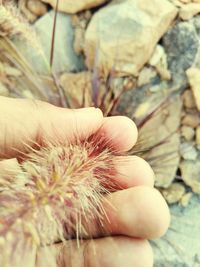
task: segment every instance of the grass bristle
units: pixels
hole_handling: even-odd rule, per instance
[[[49,144],[39,150],[33,150],[21,164],[21,171],[15,175],[20,176],[25,183],[20,186],[15,187],[8,185],[9,179],[4,189],[1,184],[0,201],[1,205],[0,212],[0,248],[2,252],[0,258],[0,266],[12,266],[13,260],[22,256],[25,248],[29,248],[30,251],[37,247],[50,245],[56,242],[74,238],[80,239],[91,236],[89,224],[93,222],[99,225],[103,225],[106,215],[102,204],[103,196],[109,193],[106,184],[111,182],[113,178],[111,173],[112,165],[114,161],[114,153],[107,148],[100,151],[98,146],[91,141],[87,141],[69,145]],[[109,177],[111,181],[108,181]]]
[[[22,16],[19,10],[14,4],[14,3],[9,1],[3,4],[0,4],[0,36],[6,36],[10,38],[16,36],[17,36],[27,41],[28,44],[37,49],[41,50],[41,46],[40,45],[36,34],[29,24],[27,20]]]

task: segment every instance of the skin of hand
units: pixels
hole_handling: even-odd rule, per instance
[[[126,157],[122,166],[116,166],[117,173],[116,178],[119,188],[123,188],[112,193],[107,197],[110,203],[115,207],[121,207],[114,210],[105,205],[105,207],[109,221],[110,237],[105,236],[98,229],[94,229],[93,237],[99,237],[92,240],[86,240],[82,242],[78,250],[76,242],[70,241],[69,245],[56,244],[51,247],[53,257],[62,257],[62,267],[119,267],[124,266],[129,267],[149,267],[153,266],[153,255],[151,247],[147,240],[160,237],[166,232],[170,222],[169,210],[165,201],[159,192],[153,187],[154,183],[154,174],[147,162],[136,156],[123,156]],[[97,132],[102,135],[107,139],[112,140],[112,144],[117,151],[125,152],[131,149],[137,141],[137,129],[134,123],[127,117],[119,116],[104,118],[101,111],[95,108],[88,108],[73,110],[56,107],[45,102],[10,98],[0,97],[0,157],[7,160],[0,161],[0,172],[4,173],[14,161],[16,164],[16,158],[20,158],[21,152],[25,153],[29,150],[27,144],[31,146],[35,143],[43,143],[43,140],[59,138],[60,142],[73,142],[77,132],[80,133],[81,138],[85,139]],[[43,267],[42,260],[46,252],[41,248],[37,254],[37,261],[33,260],[31,267]],[[61,248],[62,254],[59,253]]]

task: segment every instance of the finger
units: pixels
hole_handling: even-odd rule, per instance
[[[121,157],[116,157],[116,159],[114,162],[114,166],[116,173],[113,180],[114,184],[119,188],[117,189],[123,189],[131,187],[140,185],[144,185],[152,187],[154,183],[154,175],[153,171],[148,163],[144,160],[143,159],[136,156],[125,156]],[[21,169],[19,164],[16,158],[11,158],[13,159],[4,160],[0,161],[0,173],[1,177],[4,176],[13,176],[21,172]]]
[[[131,236],[135,237],[151,239],[160,237],[165,233],[169,226],[170,220],[169,210],[167,205],[164,199],[158,190],[151,188],[143,186],[140,186],[116,192],[110,195],[107,199],[115,209],[111,209],[108,205],[104,205],[108,216],[109,222],[108,226],[110,229],[112,234],[122,234]]]
[[[106,197],[103,204],[105,210],[106,216],[101,225],[96,222],[87,222],[88,232],[93,236],[99,236],[108,234],[117,235],[125,235],[133,237],[149,239],[157,238],[161,236],[165,233],[169,226],[170,220],[170,216],[168,207],[164,199],[158,190],[149,187],[143,186],[139,186],[115,192]]]
[[[48,249],[41,248],[38,253],[36,267],[82,267],[86,266],[91,267],[120,267],[125,265],[127,267],[153,267],[153,255],[152,250],[148,242],[144,240],[139,240],[127,237],[106,237],[100,239],[85,241],[83,241],[78,249],[76,241],[69,241],[64,244],[66,245],[59,244],[55,245]]]
[[[139,157],[135,156],[126,156],[120,157],[121,156],[117,157],[116,158],[114,162],[114,167],[116,171],[116,174],[113,180],[114,180],[114,184],[118,185],[119,189],[123,189],[135,186],[143,185],[153,187],[154,183],[154,173],[152,169],[148,163],[146,161]]]
[[[40,141],[49,140],[60,140],[58,141],[67,143],[67,141],[71,142],[73,138],[86,138],[98,130],[102,124],[103,118],[102,112],[98,109],[92,108],[80,109],[74,110],[59,108],[45,102],[21,99],[15,99],[3,97],[0,97],[0,111],[1,109],[0,122],[1,127],[0,136],[0,157],[15,157],[18,151],[26,151],[28,146]]]
[[[123,116],[114,116],[116,117],[112,117],[104,118],[102,127],[101,128],[98,133],[98,137],[102,139],[115,149],[116,151],[123,152],[130,150],[134,145],[136,143],[138,135],[137,128],[133,121],[127,117]]]
[[[168,226],[169,222],[169,214],[167,206],[161,195],[154,189],[149,188],[142,186],[139,187],[131,188],[128,190],[124,190],[117,192],[111,194],[104,203],[104,208],[108,218],[104,217],[104,228],[92,221],[86,219],[85,221],[87,232],[91,235],[95,236],[104,235],[108,233],[117,234],[123,234],[132,236],[136,237],[149,238],[157,237],[163,234],[166,230]],[[18,169],[19,167],[18,163],[14,159],[1,162],[0,166],[5,173],[7,170],[14,173],[15,169],[18,174],[19,173]],[[126,181],[129,186],[131,182]],[[9,177],[15,177],[10,175],[9,175]]]
[[[1,248],[0,259],[0,266],[3,267],[20,267],[24,266],[29,267],[36,267],[35,264],[36,254],[37,248],[35,244],[30,245],[29,243],[21,243],[23,238],[23,236],[21,236],[21,240],[20,238],[18,245],[13,244],[13,240],[9,239],[10,240],[7,239],[3,247]],[[3,252],[2,249],[2,248],[3,248]]]
[[[169,225],[170,218],[169,211],[165,201],[159,192],[151,187],[141,186],[137,186],[132,188],[112,193],[103,201],[103,205],[106,215],[103,221],[103,225],[88,219],[89,214],[85,220],[83,217],[84,225],[90,236],[98,236],[110,234],[121,235],[126,235],[134,237],[145,238],[151,239],[152,238],[159,237],[165,233]],[[0,166],[6,175],[7,170],[19,173],[18,169],[19,165],[15,159],[0,162]],[[129,180],[126,184],[130,185]]]

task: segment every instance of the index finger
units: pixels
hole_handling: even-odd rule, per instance
[[[52,140],[67,144],[71,142],[78,136],[83,139],[87,139],[91,135],[95,133],[102,125],[103,117],[102,112],[98,109],[92,108],[76,109],[76,110],[57,107],[45,102],[33,100],[20,99],[16,99],[4,97],[0,97],[0,124],[1,128],[0,135],[0,158],[10,158],[18,156],[19,152],[27,152],[28,146],[33,146],[35,143],[41,145],[42,142],[46,140]]]

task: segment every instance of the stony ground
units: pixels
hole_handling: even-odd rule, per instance
[[[31,98],[38,98],[49,101],[55,104],[60,104],[58,96],[55,89],[55,81],[62,87],[64,100],[60,103],[72,107],[80,107],[95,104],[101,107],[105,114],[124,114],[135,120],[140,130],[139,150],[142,150],[141,155],[150,162],[156,174],[156,179],[155,183],[171,206],[173,216],[171,228],[166,236],[154,244],[156,257],[156,266],[170,267],[177,266],[200,266],[199,242],[200,232],[200,207],[199,203],[200,187],[200,14],[200,0],[115,0],[111,1],[101,0],[94,0],[60,1],[57,23],[53,66],[54,80],[50,74],[49,63],[54,12],[51,8],[56,6],[56,0],[18,0],[19,9],[31,24],[35,31],[40,44],[39,49],[34,40],[18,27],[18,35],[22,37],[17,39],[10,26],[6,28],[10,30],[9,36],[20,55],[20,68],[12,63],[2,54],[0,58],[0,95],[21,96]],[[27,61],[35,71],[27,71]],[[5,49],[4,42],[0,39],[0,47]],[[0,26],[0,36],[6,29]],[[35,81],[29,79],[31,74]]]

